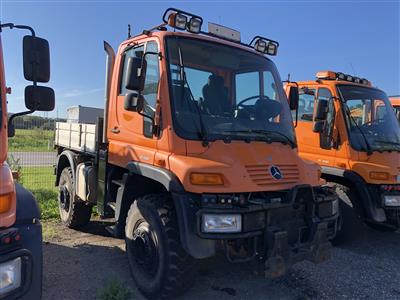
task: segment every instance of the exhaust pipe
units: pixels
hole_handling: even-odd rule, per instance
[[[111,45],[105,41],[104,42],[104,49],[106,53],[106,64],[105,85],[105,101],[104,114],[103,131],[103,135],[102,139],[103,143],[108,143],[107,134],[108,116],[108,112],[110,97],[110,91],[112,75],[114,65],[115,61],[115,53]]]

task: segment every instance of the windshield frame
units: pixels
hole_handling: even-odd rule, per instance
[[[175,112],[175,107],[174,94],[172,88],[172,77],[171,67],[172,63],[170,63],[169,40],[178,39],[182,41],[189,40],[212,44],[221,47],[232,48],[233,50],[246,52],[250,55],[254,55],[255,59],[266,60],[271,67],[269,70],[248,70],[251,71],[263,72],[270,71],[276,81],[277,89],[280,89],[279,94],[283,96],[281,103],[288,106],[286,95],[284,92],[282,82],[276,67],[272,60],[271,60],[265,56],[255,52],[251,49],[247,49],[233,45],[222,43],[216,40],[186,36],[166,35],[164,37],[165,53],[165,61],[167,73],[168,90],[170,102],[171,112],[170,110],[174,130],[177,136],[185,140],[196,141],[200,141],[202,140],[200,136],[196,137],[185,131],[178,122]],[[212,138],[207,135],[208,141],[225,140],[253,141],[274,142],[282,143],[290,145],[294,148],[297,148],[297,141],[290,111],[288,107],[288,117],[291,118],[287,122],[291,130],[291,136],[289,136],[290,143],[281,139],[274,137],[264,137],[259,133],[254,133],[254,136],[249,137],[244,135],[223,135],[225,134],[217,135],[214,132]],[[185,66],[188,68],[194,68],[191,66]],[[183,58],[186,55],[183,51]],[[243,69],[243,73],[248,72]],[[276,131],[279,135],[280,131]],[[185,57],[183,61],[185,64]],[[200,68],[199,68],[199,70],[205,70]]]
[[[392,111],[394,115],[394,111],[391,106],[392,106],[388,97],[385,92],[377,88],[370,86],[364,86],[352,84],[336,84],[336,92],[339,97],[340,103],[340,108],[343,114],[345,122],[345,127],[347,132],[349,143],[352,149],[356,151],[364,152],[368,153],[369,152],[383,152],[387,151],[391,152],[392,151],[396,152],[400,151],[399,149],[391,148],[393,149],[382,149],[375,147],[371,145],[366,147],[359,147],[356,145],[354,145],[354,139],[352,138],[351,125],[352,121],[346,112],[345,104],[348,107],[346,103],[348,101],[344,99],[340,87],[344,87],[344,86],[348,87],[365,89],[370,90],[384,94],[386,97],[385,99],[381,99],[385,104],[385,106],[391,109],[387,111]],[[370,145],[371,140],[366,136],[367,140]],[[363,131],[364,135],[367,133]],[[396,116],[393,117],[397,120]]]

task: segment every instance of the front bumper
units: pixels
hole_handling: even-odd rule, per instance
[[[375,204],[377,208],[383,210],[385,216],[382,218],[386,221],[380,222],[376,222],[375,220],[371,220],[371,222],[376,223],[393,228],[400,228],[400,200],[398,205],[395,204],[400,197],[400,185],[370,185],[369,183],[368,187],[369,193]],[[396,199],[396,201],[391,201],[391,203],[388,202],[388,198]]]
[[[14,299],[24,299],[35,300],[41,298],[42,284],[42,230],[40,222],[37,219],[35,224],[18,224],[13,227],[0,232],[0,235],[6,231],[10,231],[17,232],[20,236],[20,241],[9,246],[0,246],[0,264],[17,258],[21,258],[22,265],[21,270],[21,286],[4,295],[0,295],[1,300],[5,299],[9,300]]]
[[[267,192],[253,196],[246,194],[249,200],[245,203],[234,204],[235,200],[229,201],[236,195],[216,195],[216,202],[204,201],[204,195],[186,193],[182,194],[173,194],[174,201],[178,216],[182,245],[189,254],[196,258],[203,258],[215,255],[217,245],[222,244],[227,258],[231,261],[257,260],[264,263],[272,276],[279,274],[290,265],[299,261],[306,260],[317,262],[328,259],[330,244],[328,240],[335,236],[338,224],[338,213],[330,214],[329,210],[334,207],[333,202],[338,200],[336,194],[329,190],[304,186],[297,186],[291,190],[279,192]],[[207,233],[202,230],[202,217],[206,214],[241,214],[241,231],[236,233]],[[248,254],[244,257],[240,255],[245,248]]]

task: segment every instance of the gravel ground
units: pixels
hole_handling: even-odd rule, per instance
[[[400,233],[387,233],[377,232],[359,225],[356,238],[344,246],[333,248],[330,261],[317,265],[307,262],[296,264],[287,275],[278,279],[270,280],[253,274],[247,264],[230,264],[221,259],[209,259],[203,261],[195,285],[182,299],[297,299],[400,299]],[[66,229],[54,223],[56,235],[45,240],[44,247],[44,270],[43,299],[95,299],[98,294],[111,279],[115,279],[131,290],[132,299],[143,299],[131,279],[123,241],[109,237],[102,222],[93,222],[84,232]]]

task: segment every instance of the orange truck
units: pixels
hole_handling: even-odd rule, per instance
[[[203,19],[199,16],[176,9],[166,9],[162,23],[122,42],[116,55],[108,43],[104,44],[107,55],[105,107],[103,117],[86,123],[62,122],[56,124],[55,143],[58,153],[56,169],[56,184],[59,190],[59,207],[61,220],[68,227],[77,228],[89,222],[94,204],[101,217],[113,217],[116,223],[108,229],[117,237],[125,238],[128,258],[133,277],[142,293],[147,297],[170,298],[182,293],[193,284],[196,266],[200,259],[215,256],[217,251],[222,251],[230,262],[253,262],[257,270],[273,277],[281,275],[294,263],[305,260],[320,262],[329,258],[330,239],[335,235],[338,217],[338,199],[333,190],[321,187],[318,165],[299,158],[289,105],[275,65],[266,55],[276,55],[278,45],[276,41],[257,36],[248,44],[241,41],[239,32],[223,26],[209,23],[208,33],[202,30]],[[294,86],[291,93],[290,102],[292,106],[297,106],[298,92]]]
[[[15,117],[32,113],[36,111],[51,111],[54,107],[54,91],[50,88],[36,85],[40,82],[48,82],[50,73],[49,54],[49,46],[46,40],[36,37],[33,29],[25,25],[17,25],[10,23],[2,23],[0,27],[0,299],[40,299],[42,284],[42,234],[39,209],[34,196],[13,180],[12,172],[6,162],[8,150],[8,138],[14,135],[13,121]],[[11,89],[6,87],[1,39],[1,33],[6,29],[18,29],[27,30],[32,34],[23,37],[23,62],[25,79],[34,83],[25,87],[25,104],[28,111],[7,115],[7,101],[6,94],[10,93]]]
[[[351,230],[349,223],[352,216],[355,212],[370,226],[378,230],[391,231],[397,230],[400,226],[400,128],[388,98],[384,92],[372,86],[368,80],[337,72],[327,71],[321,71],[316,74],[316,80],[286,83],[287,94],[291,85],[299,88],[299,103],[297,111],[293,111],[300,154],[305,159],[316,162],[321,166],[322,178],[333,184],[342,201],[340,206],[343,210],[342,229],[336,237],[338,241],[351,237],[345,233]],[[353,211],[350,214],[343,211]]]
[[[400,123],[400,96],[398,95],[396,96],[390,96],[389,98],[394,109],[395,113],[396,116]]]

